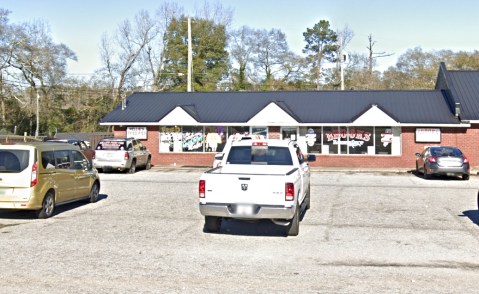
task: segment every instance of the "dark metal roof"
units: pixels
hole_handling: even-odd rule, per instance
[[[461,113],[460,116],[462,120],[479,120],[479,71],[447,71],[448,84],[453,94],[455,102],[459,102],[460,104]]]
[[[270,103],[275,103],[300,123],[348,124],[375,105],[400,123],[405,124],[460,124],[451,111],[442,90],[421,91],[312,91],[252,92],[193,92],[189,93],[181,92],[139,92],[127,97],[126,108],[122,110],[121,104],[103,118],[101,123],[105,124],[126,123],[156,123],[177,107],[181,107],[200,123],[246,123]]]

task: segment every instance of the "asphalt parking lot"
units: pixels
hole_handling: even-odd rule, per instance
[[[0,293],[160,293],[164,292],[213,293],[245,292],[348,293],[358,292],[437,293],[475,293],[479,276],[479,214],[477,208],[479,176],[472,176],[469,181],[441,177],[427,180],[410,173],[313,172],[311,209],[306,212],[297,237],[285,237],[282,229],[268,222],[250,223],[235,221],[225,222],[219,234],[203,233],[203,218],[198,212],[197,183],[201,170],[154,169],[133,174],[111,173],[101,175],[101,199],[95,204],[72,204],[58,208],[53,218],[38,221],[31,213],[0,211]]]

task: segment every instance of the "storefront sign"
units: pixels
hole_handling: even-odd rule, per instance
[[[147,128],[145,127],[127,127],[127,137],[130,138],[132,137],[136,139],[147,139]]]
[[[441,139],[441,129],[439,128],[416,128],[415,137],[415,141],[418,142],[423,142],[440,143]]]
[[[326,132],[325,134],[328,142],[333,141],[333,144],[340,144],[340,139],[345,139],[349,138],[349,140],[351,140],[356,139],[353,141],[358,141],[358,140],[367,142],[370,141],[372,133],[363,130],[350,128],[348,133],[347,129],[335,130],[332,132]],[[356,146],[360,146],[359,144],[355,143],[354,145]]]

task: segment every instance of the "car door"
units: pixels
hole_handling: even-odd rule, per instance
[[[71,169],[75,171],[75,177],[74,175],[75,183],[75,189],[74,198],[81,198],[89,195],[90,189],[90,184],[91,180],[90,175],[87,171],[87,165],[88,161],[85,157],[81,152],[75,150],[71,150],[71,156],[73,160],[73,165],[72,163]]]
[[[72,162],[70,150],[54,150],[55,162],[55,172],[54,177],[55,185],[57,193],[56,198],[56,202],[61,202],[68,201],[74,198],[76,193],[75,182],[76,171],[73,169],[71,169]]]
[[[425,148],[421,153],[417,163],[418,165],[418,169],[424,172],[424,167],[426,163],[427,157],[429,153],[429,148]]]
[[[133,140],[134,148],[137,160],[137,166],[142,166],[146,165],[146,153],[140,141],[138,140]]]

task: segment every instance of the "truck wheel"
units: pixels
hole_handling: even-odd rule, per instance
[[[293,217],[290,222],[290,224],[286,227],[287,229],[287,235],[290,236],[297,236],[299,233],[299,222],[300,214],[299,216],[300,206],[297,206]]]
[[[219,217],[209,216],[205,216],[205,229],[209,232],[219,232],[221,225],[221,220],[223,220]]]
[[[52,192],[48,192],[45,196],[43,201],[42,204],[42,208],[37,211],[36,213],[38,218],[41,219],[45,219],[51,217],[53,214],[55,206],[55,202],[53,193]]]
[[[130,167],[127,172],[130,174],[134,174],[136,170],[136,160],[133,160]]]

